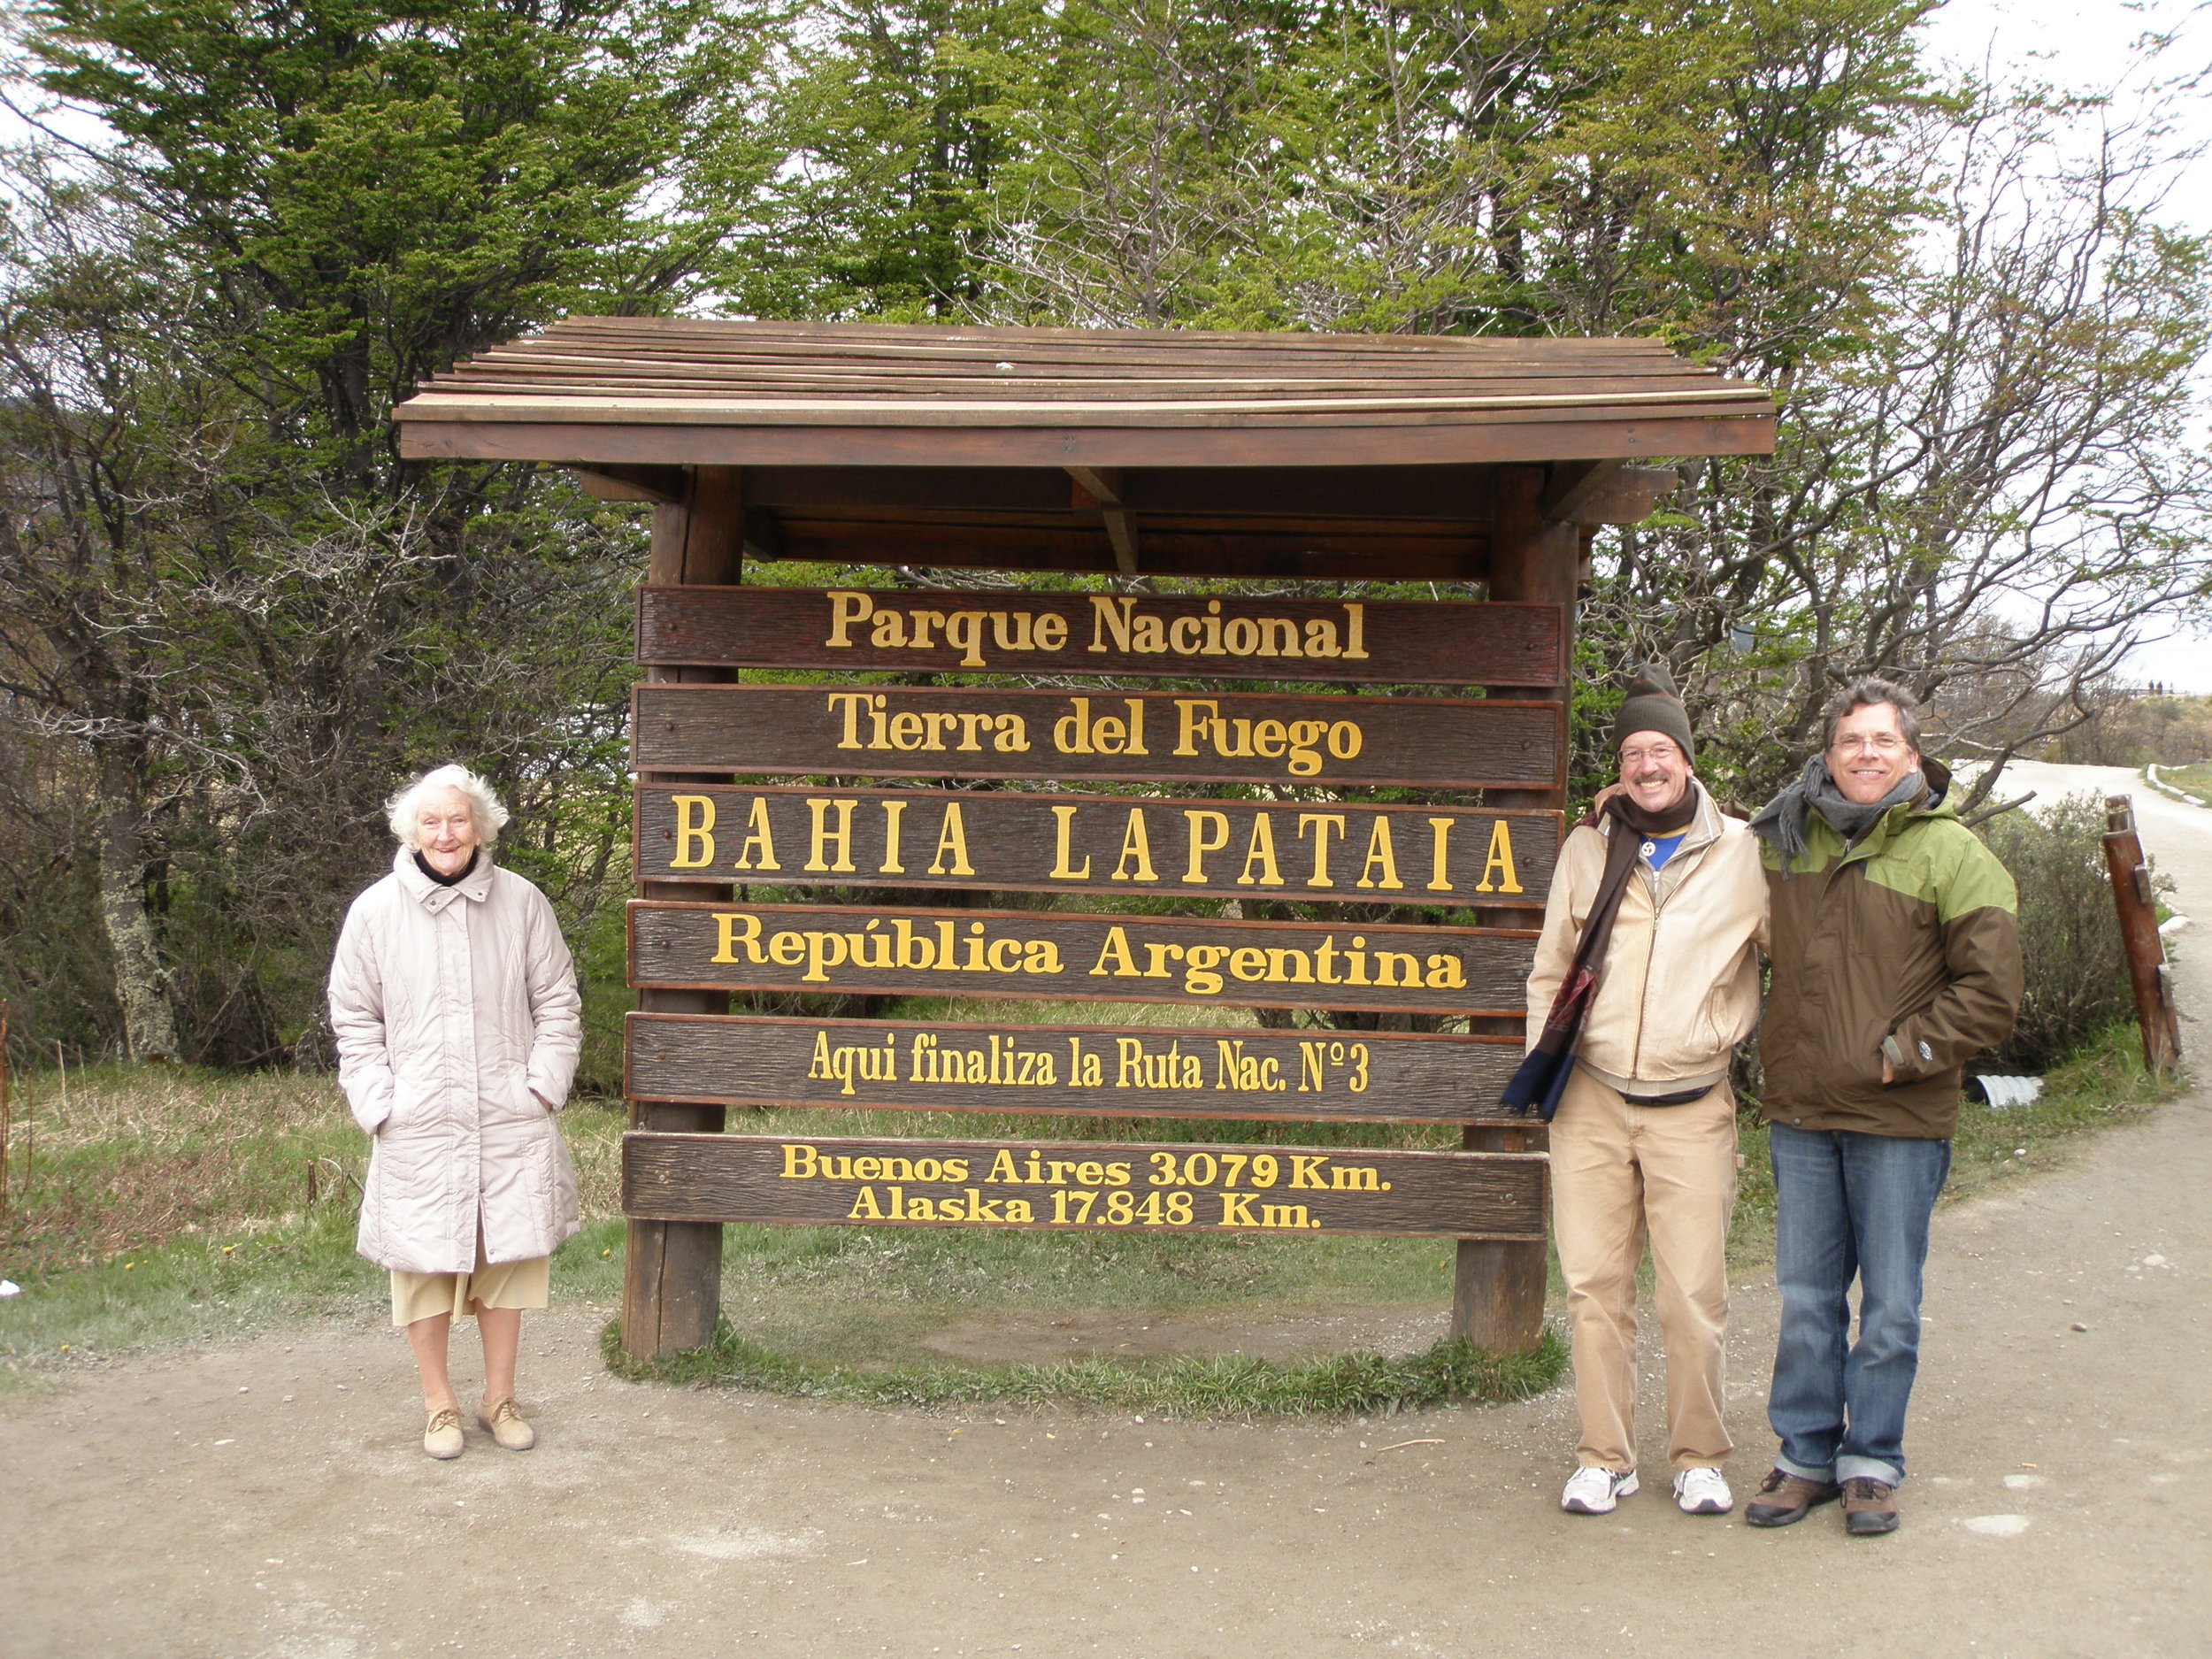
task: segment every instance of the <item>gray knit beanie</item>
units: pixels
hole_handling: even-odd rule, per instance
[[[1694,761],[1694,747],[1686,708],[1668,672],[1663,666],[1647,663],[1634,672],[1613,728],[1612,747],[1616,755],[1630,735],[1641,732],[1659,733],[1674,739],[1686,757]]]

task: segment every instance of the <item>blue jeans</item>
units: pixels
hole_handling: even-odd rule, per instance
[[[1778,1196],[1777,1272],[1782,1296],[1781,1322],[1769,1406],[1770,1424],[1782,1443],[1776,1464],[1787,1472],[1821,1481],[1867,1477],[1894,1486],[1904,1479],[1902,1437],[1909,1394],[1916,1372],[1923,1275],[1932,1208],[1950,1169],[1951,1141],[1842,1132],[1809,1132],[1770,1122],[1769,1144]],[[1858,1340],[1847,1347],[1851,1315],[1848,1293],[1855,1276],[1862,1286]]]

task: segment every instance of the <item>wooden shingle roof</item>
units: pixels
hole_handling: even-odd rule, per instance
[[[773,465],[1381,465],[1761,453],[1771,448],[1773,406],[1763,389],[1694,366],[1655,340],[1524,339],[762,323],[638,318],[572,318],[457,365],[396,410],[404,453],[584,464]]]

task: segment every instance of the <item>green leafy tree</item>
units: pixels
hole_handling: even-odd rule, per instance
[[[0,680],[19,722],[92,753],[102,909],[128,1051],[252,1060],[313,1037],[324,942],[336,908],[380,863],[378,802],[404,769],[458,755],[485,765],[541,812],[536,854],[589,888],[616,832],[607,810],[562,821],[579,771],[613,790],[628,574],[641,549],[635,526],[534,469],[409,462],[396,454],[388,411],[433,371],[561,311],[672,310],[700,290],[764,165],[747,103],[768,37],[757,13],[675,2],[231,7],[66,1],[32,12],[27,65],[53,94],[104,119],[116,142],[60,167],[50,147],[9,158],[4,488],[13,511],[0,565]]]
[[[747,231],[732,242],[727,294],[735,308],[766,317],[861,318],[891,322],[942,320],[972,308],[983,296],[985,221],[1006,148],[995,119],[1005,57],[1034,42],[1045,8],[1032,0],[833,0],[805,15],[780,65],[767,127],[780,159],[773,178],[760,188]]]

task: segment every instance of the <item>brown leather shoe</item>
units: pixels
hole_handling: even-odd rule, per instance
[[[526,1451],[535,1445],[535,1431],[520,1415],[512,1398],[508,1398],[479,1410],[479,1421],[501,1448],[512,1451]]]
[[[1868,1536],[1889,1533],[1898,1529],[1899,1519],[1893,1486],[1871,1478],[1855,1477],[1845,1482],[1843,1505],[1847,1532],[1853,1535]]]
[[[461,1418],[457,1409],[446,1407],[428,1417],[423,1438],[424,1452],[432,1458],[442,1461],[456,1458],[462,1455],[465,1444]]]
[[[1750,1525],[1772,1528],[1790,1525],[1803,1518],[1812,1508],[1837,1500],[1842,1490],[1836,1483],[1816,1481],[1773,1467],[1757,1489],[1757,1496],[1745,1507],[1745,1520]]]

